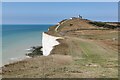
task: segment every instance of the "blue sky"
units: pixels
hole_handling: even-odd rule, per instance
[[[68,2],[3,2],[2,7],[2,18],[3,24],[54,24],[66,18],[69,18],[73,16],[77,16],[77,15],[81,14],[84,18],[96,21],[117,21],[118,17],[118,3],[116,2],[76,2],[72,3]]]

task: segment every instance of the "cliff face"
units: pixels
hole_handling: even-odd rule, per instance
[[[59,44],[60,43],[55,40],[60,38],[61,37],[57,37],[49,35],[48,34],[43,32],[42,37],[42,42],[43,50],[43,54],[44,56],[48,56],[53,48],[54,46]]]

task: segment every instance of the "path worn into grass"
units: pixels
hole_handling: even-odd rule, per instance
[[[79,54],[80,56],[80,54],[88,57],[88,56],[92,55],[92,54],[97,56],[98,54],[100,58],[100,56],[105,57],[117,57],[117,52],[114,50],[110,49],[107,45],[103,44],[100,43],[100,42],[93,40],[88,39],[84,39],[73,37],[72,38],[67,36],[67,41],[65,42],[68,42],[70,53],[70,54],[78,56]]]
[[[83,39],[75,37],[71,37],[73,38],[67,36],[67,41],[65,42],[68,42],[69,48],[69,54],[73,57],[74,61],[73,63],[75,63],[74,65],[75,69],[76,67],[80,67],[82,68],[77,68],[78,71],[83,71],[82,77],[84,75],[85,77],[85,73],[84,72],[86,71],[88,72],[86,76],[91,77],[95,76],[96,75],[96,77],[109,77],[107,76],[112,77],[117,77],[118,71],[117,72],[118,68],[117,70],[118,62],[118,52],[109,48],[108,46],[97,41],[88,39]],[[80,74],[75,73],[78,75],[80,75]],[[97,73],[99,74],[95,74],[96,73]]]

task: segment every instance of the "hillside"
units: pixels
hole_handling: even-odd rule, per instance
[[[113,25],[111,26],[116,28],[114,28],[108,27],[108,26],[112,25],[107,23],[107,27],[104,25],[101,26],[101,22],[97,23],[89,20],[77,18],[73,18],[75,19],[67,19],[60,22],[54,26],[52,26],[50,27],[48,32],[45,32],[48,34],[54,36],[61,37],[64,39],[57,39],[57,40],[60,44],[56,46],[54,46],[54,48],[51,52],[49,56],[39,56],[29,59],[8,65],[7,64],[4,68],[3,66],[3,77],[17,77],[17,78],[21,77],[27,78],[25,77],[46,78],[117,78],[118,76],[118,45],[119,47],[118,40],[118,30],[119,26],[117,24],[119,23],[113,23],[117,25]]]

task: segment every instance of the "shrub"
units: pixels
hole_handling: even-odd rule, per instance
[[[95,25],[99,27],[102,27],[112,29],[120,28],[119,26],[116,26],[110,25],[104,22],[88,22],[91,24]]]
[[[70,24],[70,26],[73,26],[73,24]]]

